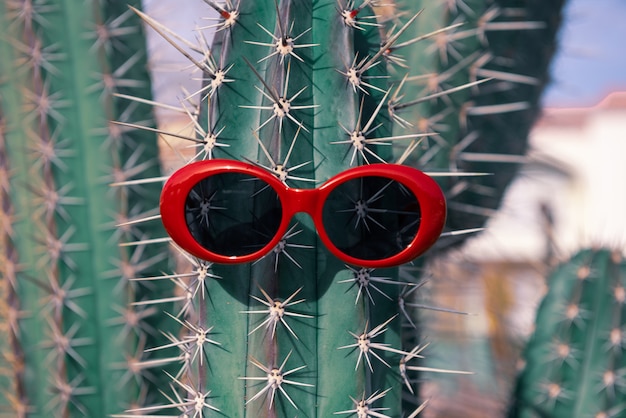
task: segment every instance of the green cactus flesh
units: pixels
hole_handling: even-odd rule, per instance
[[[342,264],[321,245],[310,217],[297,215],[279,248],[257,262],[233,266],[216,265],[194,258],[169,242],[158,221],[157,200],[161,184],[155,136],[150,106],[173,108],[187,117],[196,134],[194,138],[171,132],[198,147],[192,160],[219,158],[242,160],[267,168],[292,187],[311,188],[352,166],[380,162],[410,164],[439,177],[450,204],[449,238],[441,241],[441,248],[459,241],[460,232],[480,227],[499,199],[514,169],[501,169],[502,162],[519,162],[544,78],[562,1],[540,2],[523,9],[522,1],[459,1],[397,2],[397,9],[371,1],[205,0],[207,13],[219,14],[211,47],[203,34],[190,43],[138,10],[115,1],[73,3],[62,0],[7,0],[0,2],[0,19],[6,35],[0,38],[0,147],[2,259],[7,334],[2,381],[7,402],[16,416],[195,416],[266,417],[300,416],[415,417],[422,409],[416,374],[430,369],[421,366],[424,344],[418,340],[411,296],[422,283],[417,261],[411,266],[374,270]],[[203,84],[174,107],[151,101],[140,19],[190,60],[194,78],[202,73]],[[545,53],[531,59],[521,44],[546,45]],[[508,130],[510,114],[521,116],[514,133]],[[496,185],[488,179],[486,172],[504,173]],[[479,160],[498,162],[498,166],[464,165]],[[339,219],[332,228],[345,228]]]
[[[549,291],[542,302],[537,314],[535,331],[525,350],[525,367],[518,379],[511,417],[538,417],[567,418],[589,417],[602,418],[623,416],[626,405],[626,386],[624,380],[626,361],[624,353],[624,309],[626,298],[626,266],[620,253],[605,249],[581,251],[556,269],[548,278]]]

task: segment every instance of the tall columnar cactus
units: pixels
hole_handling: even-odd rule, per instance
[[[519,74],[506,67],[526,59],[512,55],[503,41],[491,51],[492,31],[507,32],[512,43],[522,33],[540,31],[543,37],[554,35],[554,21],[547,22],[545,16],[557,17],[561,2],[551,2],[539,18],[523,9],[453,2],[426,4],[423,17],[414,3],[401,5],[389,15],[371,2],[295,2],[270,0],[217,3],[206,1],[220,16],[214,26],[218,30],[211,48],[201,34],[197,44],[186,41],[159,22],[140,12],[145,22],[188,58],[194,69],[203,72],[203,87],[182,100],[179,112],[186,114],[197,135],[190,137],[173,133],[199,146],[191,161],[213,158],[243,160],[264,168],[291,187],[312,187],[353,166],[374,163],[411,163],[448,179],[446,193],[459,212],[473,211],[484,217],[463,221],[455,215],[452,232],[482,225],[486,213],[504,186],[467,180],[471,177],[484,178],[482,170],[469,172],[460,166],[466,161],[506,163],[521,162],[526,126],[518,136],[503,129],[493,133],[503,114],[518,112],[528,123],[536,112],[535,100],[545,80],[544,71]],[[413,372],[430,370],[418,364],[424,347],[412,339],[411,295],[421,280],[406,269],[373,270],[341,263],[318,242],[310,218],[298,216],[280,244],[267,256],[252,263],[233,266],[213,264],[187,256],[193,267],[161,278],[175,277],[181,292],[189,296],[171,318],[182,325],[182,335],[171,335],[171,345],[180,348],[179,371],[173,378],[168,402],[128,412],[148,414],[163,411],[212,416],[330,416],[336,414],[360,416],[416,416],[423,406],[416,394]],[[224,209],[212,197],[220,190],[207,187],[190,194],[186,202],[191,217],[210,228],[210,214]],[[546,68],[550,49],[533,60],[538,68]],[[347,226],[339,217],[330,228],[341,230]],[[123,125],[151,131],[140,123]],[[495,142],[499,134],[508,140]]]
[[[523,9],[521,1],[432,1],[390,5],[372,1],[205,0],[208,12],[218,12],[212,46],[201,29],[195,44],[185,40],[148,16],[113,1],[70,5],[60,0],[31,1],[6,0],[1,15],[8,34],[0,42],[2,74],[0,167],[11,181],[2,183],[3,262],[9,323],[9,393],[18,415],[152,416],[160,413],[179,416],[334,416],[383,417],[416,416],[422,409],[414,373],[432,371],[420,363],[425,345],[416,340],[413,295],[421,282],[416,268],[369,269],[341,263],[320,244],[310,218],[298,215],[277,248],[261,260],[236,266],[216,265],[194,257],[173,245],[176,262],[164,265],[164,242],[170,241],[159,228],[156,198],[163,179],[158,171],[153,127],[145,105],[166,106],[151,101],[143,68],[143,45],[133,21],[138,16],[190,60],[191,68],[204,79],[198,91],[184,93],[177,111],[188,118],[194,136],[171,132],[198,147],[192,161],[214,158],[244,160],[263,167],[291,187],[310,188],[353,166],[372,163],[409,163],[441,180],[450,205],[448,236],[480,226],[498,201],[509,173],[501,176],[500,164],[521,161],[525,135],[536,112],[536,101],[543,83],[562,1],[539,2]],[[196,198],[199,210],[219,209],[219,202]],[[468,161],[497,162],[495,167],[465,165]],[[330,220],[332,230],[345,229],[345,220]],[[542,54],[526,55],[528,42]]]
[[[626,265],[620,253],[606,249],[583,250],[557,268],[548,279],[549,290],[538,311],[535,330],[525,350],[525,366],[518,380],[510,417],[589,417],[602,418],[623,416],[626,406],[626,385],[624,374],[626,369],[625,340]]]
[[[160,224],[116,226],[135,216],[155,213],[160,188],[146,185],[112,189],[109,183],[159,174],[155,134],[137,131],[131,132],[110,124],[109,120],[141,120],[151,124],[153,110],[148,106],[115,99],[113,93],[140,95],[150,94],[142,29],[135,14],[118,1],[92,1],[86,2],[10,0],[0,2],[0,140],[1,218],[0,263],[4,291],[3,380],[2,391],[14,416],[104,416],[134,406],[146,393],[155,392],[161,370],[152,384],[134,360],[145,358],[144,349],[165,339],[155,330],[161,327],[162,317],[148,318],[155,310],[129,305],[144,298],[148,288],[131,281],[136,275],[155,274],[166,267],[166,246],[119,248],[120,240],[147,239],[162,235]],[[150,288],[151,298],[158,295],[159,287]]]
[[[447,24],[457,27],[434,35],[431,41],[414,43],[404,55],[408,69],[393,72],[399,80],[408,75],[406,82],[394,83],[389,106],[397,117],[394,132],[402,132],[403,120],[409,121],[420,131],[437,132],[437,136],[429,137],[427,147],[409,157],[406,162],[426,170],[444,170],[495,174],[487,176],[452,176],[439,179],[448,196],[448,227],[453,230],[480,227],[498,207],[502,194],[517,170],[518,165],[526,161],[527,135],[540,110],[539,98],[548,79],[546,72],[556,47],[555,38],[560,22],[564,0],[515,0],[475,1],[444,0],[440,1],[405,0],[396,2],[404,9],[423,10],[418,21],[406,31],[410,39],[440,29]],[[485,79],[491,81],[458,91],[458,87]],[[456,238],[460,243],[464,236],[444,240],[444,246]],[[454,94],[441,94],[450,91]]]

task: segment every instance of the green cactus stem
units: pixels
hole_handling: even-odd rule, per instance
[[[394,134],[402,134],[407,125],[418,132],[437,132],[422,142],[420,151],[406,157],[405,162],[428,172],[448,172],[447,176],[438,178],[448,197],[448,228],[455,231],[481,228],[499,206],[501,197],[520,164],[526,162],[527,135],[540,110],[539,99],[544,87],[549,81],[548,68],[556,46],[556,34],[559,28],[564,0],[540,1],[498,0],[492,2],[472,1],[408,1],[396,1],[399,10],[424,8],[418,22],[407,30],[407,37],[415,39],[426,33],[434,33],[430,42],[416,42],[407,48],[412,52],[403,54],[405,48],[400,48],[396,54],[404,57],[407,70],[398,72],[397,77],[409,76],[393,87],[389,108],[397,122],[394,126]],[[461,244],[467,235],[457,234],[442,241],[441,246]],[[457,176],[449,175],[457,171],[465,174]],[[490,175],[467,175],[467,173],[481,173]],[[469,88],[458,88],[475,83]],[[441,30],[447,27],[455,27],[451,30]]]
[[[160,224],[116,227],[135,216],[150,212],[157,205],[158,187],[139,185],[113,189],[108,184],[145,176],[153,176],[159,172],[155,135],[143,132],[128,132],[108,123],[113,119],[151,120],[151,107],[119,101],[112,96],[112,92],[148,96],[150,89],[141,29],[134,14],[116,2],[86,2],[9,0],[0,2],[0,19],[3,30],[0,46],[2,128],[0,156],[2,175],[2,278],[7,290],[8,341],[6,351],[8,383],[3,388],[14,416],[105,416],[136,404],[152,384],[143,364],[145,346],[160,340],[161,317],[147,318],[153,311],[128,305],[143,298],[147,289],[131,281],[136,275],[163,270],[166,246],[119,248],[119,240],[148,239],[161,232]],[[159,294],[159,288],[151,289],[152,298]]]
[[[593,417],[598,418],[623,416],[626,405],[626,386],[624,379],[626,360],[624,353],[624,307],[626,299],[626,265],[620,252],[605,249],[582,250],[557,268],[548,278],[549,291],[542,302],[537,314],[535,331],[526,348],[524,356],[525,366],[518,379],[512,406],[509,417],[573,417]]]

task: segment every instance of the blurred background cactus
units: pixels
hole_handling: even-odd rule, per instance
[[[624,330],[624,308],[626,297],[626,287],[625,267],[621,252],[604,249],[588,249],[580,252],[557,268],[548,279],[549,290],[537,313],[536,328],[524,352],[525,367],[518,380],[510,417],[619,417],[626,411],[625,381]]]
[[[0,147],[3,290],[5,326],[2,386],[11,416],[295,416],[418,416],[426,404],[418,383],[435,372],[464,372],[429,365],[419,310],[456,312],[454,307],[433,306],[418,297],[429,274],[424,259],[398,269],[372,270],[340,264],[319,245],[309,218],[298,217],[280,247],[262,261],[242,266],[218,266],[193,258],[170,244],[160,225],[157,204],[161,184],[173,170],[170,162],[161,174],[156,138],[160,135],[167,153],[161,156],[179,166],[198,159],[221,158],[244,159],[266,168],[293,187],[312,187],[353,165],[381,162],[411,164],[440,180],[449,202],[448,226],[433,255],[457,245],[492,215],[526,148],[526,136],[539,111],[538,99],[545,84],[563,1],[338,1],[204,1],[200,16],[213,18],[189,41],[140,10],[140,2],[92,1],[78,5],[54,0],[37,1],[5,0],[0,11],[4,35],[0,40]],[[179,103],[152,100],[141,21],[166,41],[168,49],[185,57],[195,88],[178,92]],[[183,128],[154,125],[153,110],[180,114]]]
[[[3,391],[11,416],[107,416],[140,402],[162,385],[162,371],[149,378],[139,365],[144,349],[166,339],[158,332],[164,319],[153,310],[130,305],[149,295],[160,295],[159,287],[140,286],[131,280],[140,274],[154,275],[167,268],[167,245],[119,247],[120,240],[147,239],[163,235],[158,224],[117,226],[138,215],[157,212],[159,185],[111,188],[109,183],[160,174],[155,134],[121,129],[109,121],[130,119],[153,123],[151,106],[115,100],[113,93],[149,95],[151,88],[147,72],[145,43],[137,17],[118,1],[89,2],[37,1],[1,1],[0,73],[2,213],[1,257],[5,326],[3,361]]]

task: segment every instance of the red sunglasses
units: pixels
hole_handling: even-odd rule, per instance
[[[411,261],[432,246],[442,231],[446,215],[445,198],[437,183],[421,171],[407,166],[390,164],[370,164],[349,169],[331,178],[317,189],[297,189],[289,187],[269,171],[247,163],[231,160],[215,159],[195,162],[185,166],[173,174],[166,183],[161,195],[160,206],[162,221],[167,232],[178,245],[196,257],[216,263],[243,263],[259,259],[274,249],[285,235],[292,217],[299,212],[306,212],[312,217],[321,240],[334,256],[348,264],[372,268],[391,267]]]

